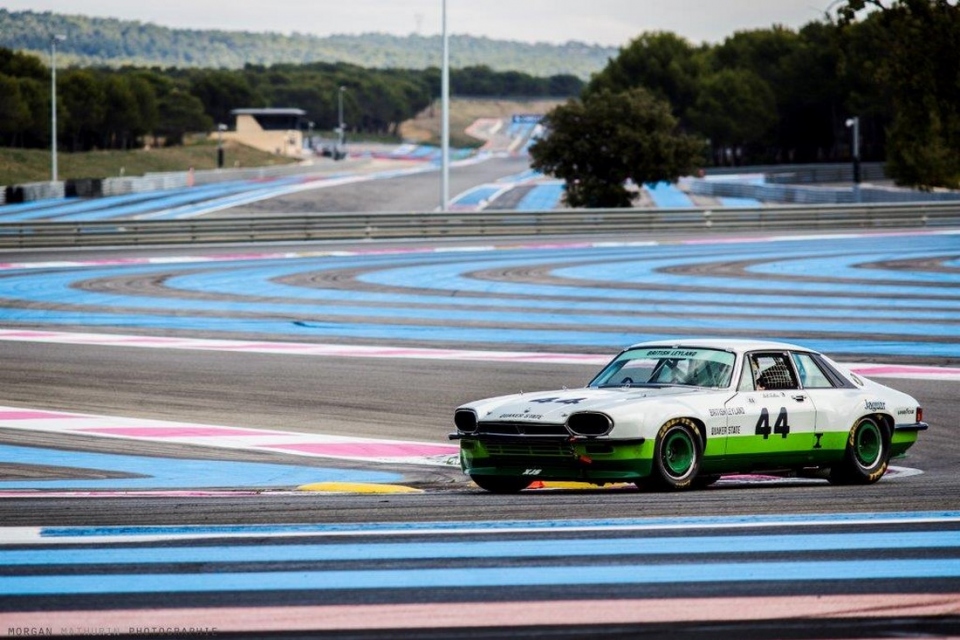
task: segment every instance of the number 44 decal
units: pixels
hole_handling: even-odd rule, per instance
[[[764,439],[768,439],[772,433],[779,434],[784,438],[788,436],[790,429],[788,422],[788,413],[786,407],[781,407],[772,429],[770,423],[770,415],[767,408],[763,408],[756,425],[755,432],[756,435],[762,435]]]

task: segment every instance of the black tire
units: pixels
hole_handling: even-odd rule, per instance
[[[695,488],[705,488],[710,486],[716,483],[722,477],[717,474],[711,474],[705,475],[701,474],[696,477],[693,484]]]
[[[884,423],[871,415],[860,419],[850,431],[842,463],[832,468],[829,479],[832,484],[851,484],[862,485],[875,483],[884,475],[888,467],[890,452],[890,436]]]
[[[667,422],[661,428],[658,434],[654,451],[653,480],[658,488],[672,491],[688,489],[693,486],[698,474],[702,458],[703,446],[698,430],[689,419],[679,418]]]
[[[517,493],[530,486],[533,480],[523,477],[501,476],[477,475],[471,477],[472,481],[482,489],[492,493],[503,494],[508,494]]]

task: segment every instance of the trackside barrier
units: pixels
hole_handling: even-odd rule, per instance
[[[94,179],[72,180],[64,182],[42,182],[0,187],[0,204],[49,199],[60,199],[73,196],[88,197],[125,195],[183,188],[190,186],[190,171],[148,173],[141,177],[116,177],[97,179],[96,188],[92,188]],[[369,157],[349,160],[335,165],[330,160],[318,159],[314,162],[243,169],[226,169],[193,172],[193,184],[202,185],[233,181],[263,179],[324,173],[329,174],[331,170],[344,171],[369,163]]]
[[[5,194],[4,198],[4,202],[9,203],[16,203],[29,202],[39,200],[59,198],[61,199],[65,197],[65,184],[62,182],[48,182],[35,182],[9,186],[4,189]]]
[[[842,163],[761,165],[713,167],[705,168],[705,175],[712,176],[753,174],[765,174],[767,183],[788,184],[846,183],[853,182],[854,173],[851,161]],[[861,164],[861,179],[866,182],[886,180],[885,165],[880,162],[866,162]]]
[[[188,172],[178,172],[151,176],[139,177],[107,178],[102,181],[102,192],[104,196],[111,196],[141,193],[172,189],[180,189],[188,187]]]
[[[863,186],[859,190],[859,195],[850,187],[835,188],[814,186],[796,186],[780,184],[754,184],[739,181],[707,180],[690,178],[683,181],[689,192],[696,195],[719,197],[749,198],[769,202],[808,204],[830,204],[920,202],[960,202],[960,192],[926,192],[910,190]]]
[[[316,214],[291,216],[177,220],[0,223],[0,248],[76,247],[118,245],[162,245],[166,244],[289,241],[453,238],[467,237],[548,236],[579,234],[628,234],[721,231],[867,230],[909,228],[960,227],[960,202],[901,205],[869,205],[702,209],[628,209],[562,210],[533,212]]]

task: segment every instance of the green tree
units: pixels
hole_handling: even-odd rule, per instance
[[[49,79],[50,75],[49,70],[39,58],[33,55],[15,51],[6,48],[0,47],[0,72],[11,77],[24,78],[31,78],[37,80]]]
[[[28,104],[22,97],[18,80],[0,73],[0,139],[12,145],[21,137],[31,120]]]
[[[192,78],[190,85],[190,93],[199,98],[204,105],[205,111],[216,123],[230,123],[232,118],[231,113],[232,109],[260,107],[264,105],[264,98],[253,90],[246,76],[241,72],[222,70],[206,70],[199,73]]]
[[[212,129],[213,123],[210,117],[204,113],[203,103],[196,97],[181,89],[175,89],[161,98],[159,102],[159,122],[154,133],[165,138],[165,145],[170,146],[182,144],[186,133],[208,131]]]
[[[887,149],[887,171],[898,183],[923,187],[960,187],[960,55],[960,6],[947,0],[898,0],[891,2],[876,0],[848,0],[838,11],[841,23],[848,25],[857,20],[864,9],[874,10],[864,20],[876,20],[885,43],[886,54],[876,67],[876,81],[887,86],[891,96],[893,119],[888,130]]]
[[[136,131],[141,128],[140,123],[140,114],[138,102],[127,78],[115,74],[107,77],[103,81],[105,101],[104,105],[105,111],[102,132],[102,146],[109,148],[127,149],[134,141]]]
[[[134,126],[130,131],[133,141],[138,142],[146,135],[153,132],[159,123],[159,107],[156,92],[153,85],[141,75],[132,74],[126,76],[128,85],[135,101],[138,117]]]
[[[775,120],[769,131],[768,146],[770,153],[763,155],[756,149],[745,159],[755,162],[767,162],[786,159],[793,161],[812,161],[826,159],[833,144],[834,131],[830,100],[823,95],[836,87],[836,58],[819,60],[818,55],[829,52],[826,39],[812,44],[804,36],[784,27],[776,26],[769,29],[748,30],[735,33],[713,49],[710,55],[710,67],[716,72],[735,70],[760,79],[774,96]]]
[[[680,176],[692,173],[702,159],[703,141],[678,131],[678,120],[671,114],[670,105],[641,87],[615,93],[608,90],[593,91],[582,100],[571,100],[548,113],[542,121],[547,134],[531,147],[532,167],[547,174],[563,179],[566,184],[566,203],[574,207],[627,207],[632,205],[632,195],[625,185],[629,179],[638,184],[662,181],[676,181]]]
[[[635,39],[626,47],[601,71],[594,75],[584,91],[588,94],[604,90],[618,92],[642,86],[659,99],[667,101],[678,118],[684,120],[689,109],[693,107],[698,94],[700,78],[704,64],[704,53],[686,40],[670,32],[648,32]]]
[[[89,150],[95,146],[100,137],[101,128],[104,122],[106,96],[103,84],[95,74],[87,70],[71,69],[66,71],[58,86],[58,108],[61,101],[65,113],[64,132],[71,138],[71,147],[73,151]]]
[[[50,90],[49,81],[42,81],[29,77],[19,79],[20,94],[28,108],[30,118],[21,136],[20,143],[26,148],[48,147],[50,143]]]
[[[708,137],[714,150],[719,151],[725,148],[753,146],[766,142],[770,133],[778,118],[774,93],[760,77],[751,71],[743,69],[725,69],[704,78],[697,100],[689,115],[690,124],[700,133]]]

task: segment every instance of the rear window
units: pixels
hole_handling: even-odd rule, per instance
[[[802,386],[809,389],[824,388],[832,388],[835,386],[827,376],[816,361],[809,354],[801,353],[793,353],[793,357],[800,379]]]

